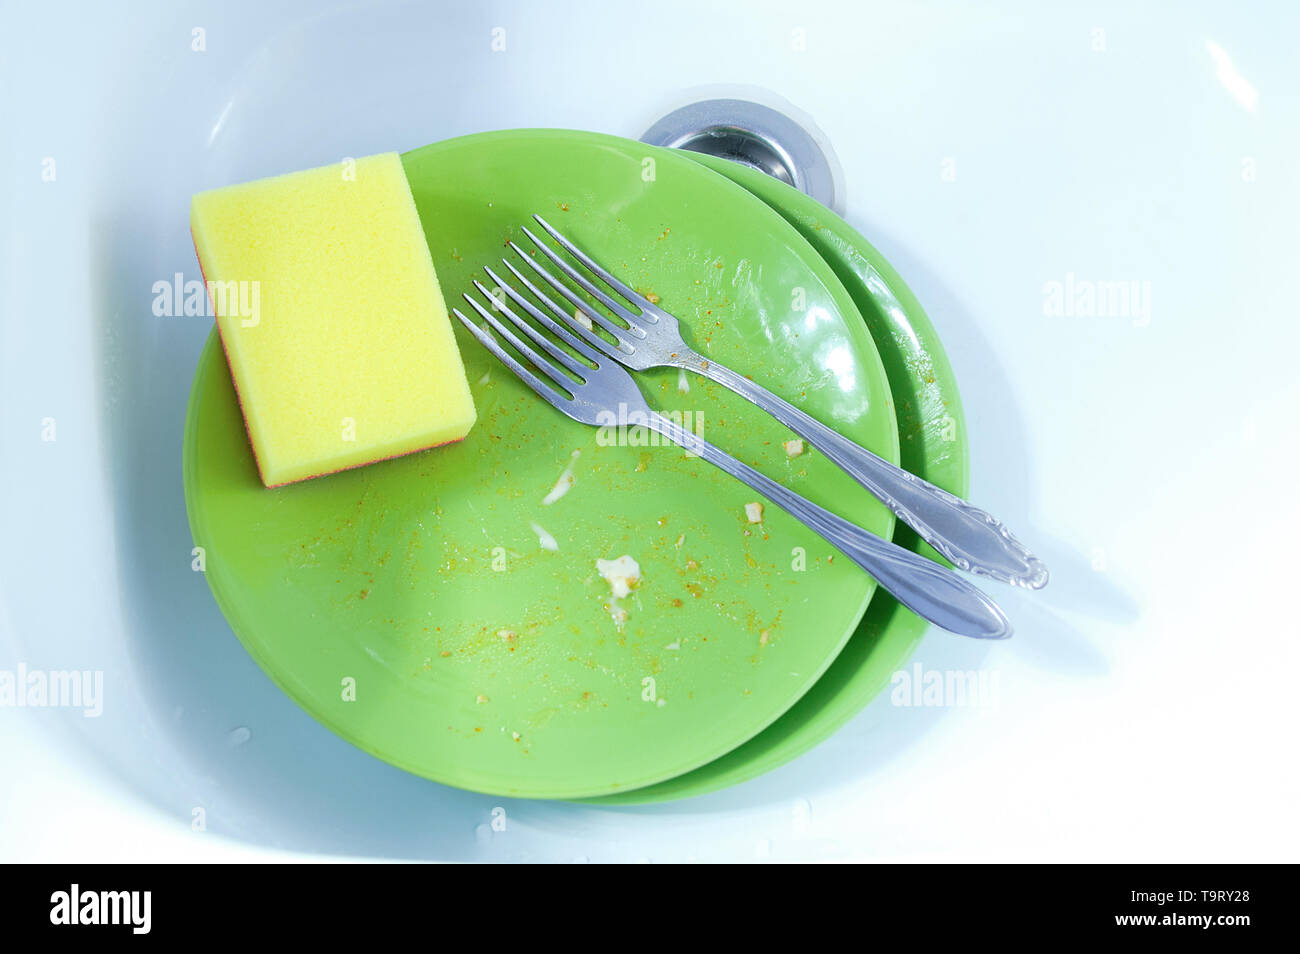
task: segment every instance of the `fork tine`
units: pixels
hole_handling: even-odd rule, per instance
[[[637,322],[637,316],[597,287],[585,276],[579,272],[525,226],[521,226],[521,230],[548,259],[585,290],[631,326],[638,336],[644,337],[644,332]],[[562,287],[548,274],[543,275],[557,288]]]
[[[583,372],[590,372],[590,367],[578,361],[539,332],[530,324],[504,307],[502,310],[520,330],[558,362],[575,374],[581,376]],[[494,301],[498,301],[481,282],[475,279],[472,283],[487,299]],[[494,277],[503,291],[509,294],[513,291],[498,279]],[[490,269],[484,269],[491,275]]]
[[[565,375],[535,352],[488,310],[467,294],[462,296],[489,324],[533,365],[555,383],[571,395],[581,385]],[[510,314],[508,307],[497,301],[497,305],[505,313]]]
[[[513,264],[503,257],[502,262],[520,282],[562,320],[563,325],[605,354],[617,358],[619,353],[632,354],[633,348],[615,332],[610,333],[618,342],[616,346],[612,345],[606,340],[595,333],[593,329],[585,326],[556,303]]]
[[[583,341],[578,338],[566,327],[558,323],[554,319],[525,298],[509,284],[502,279],[489,267],[485,266],[484,271],[516,304],[523,308],[533,317],[585,357],[598,364],[600,360],[599,355]],[[506,266],[513,269],[509,262],[503,259]]]
[[[596,346],[612,356],[608,343],[581,324],[507,260],[503,260],[507,267],[525,284],[528,289],[556,315],[570,327]],[[560,285],[559,289],[569,300],[614,337],[617,343],[617,350],[625,354],[631,354],[634,348],[623,336],[623,329],[615,325],[603,316],[586,307],[567,287]],[[536,271],[551,281],[556,281],[520,249],[512,244],[518,254]]]
[[[643,317],[652,322],[657,321],[659,309],[644,297],[618,279],[565,237],[537,213],[532,217],[543,227],[558,244],[627,300],[641,309]]]
[[[457,308],[453,307],[451,311],[477,340],[542,398],[554,406],[563,411],[562,402],[566,402],[566,398],[545,384],[503,349],[486,330],[475,324]]]
[[[631,332],[634,337],[645,338],[646,332],[635,324],[618,325],[590,305],[536,261],[535,256],[531,255],[511,240],[508,244],[518,256],[525,261],[532,270],[556,291],[565,297],[569,302],[612,335],[622,340],[626,333]],[[554,254],[548,249],[543,248],[548,255]],[[630,348],[630,342],[622,341]]]

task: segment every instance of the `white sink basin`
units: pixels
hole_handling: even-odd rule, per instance
[[[1296,295],[1295,67],[1282,30],[1238,21],[1227,8],[1154,13],[977,12],[961,1],[870,12],[862,5],[571,4],[563,19],[533,3],[340,5],[234,3],[190,13],[163,2],[133,4],[130,13],[49,2],[11,11],[0,41],[7,174],[0,211],[0,410],[4,439],[0,482],[0,669],[103,671],[103,715],[91,719],[74,709],[1,709],[0,782],[0,859],[253,858],[272,852],[453,860],[887,857],[1183,859],[1194,831],[1200,859],[1295,856],[1296,834],[1275,824],[1300,791],[1295,760],[1273,758],[1291,709],[1259,679],[1300,661],[1268,598],[1249,595],[1284,564],[1274,532],[1296,528],[1296,506],[1269,504],[1268,526],[1250,526],[1251,499],[1295,499],[1282,469],[1294,458]],[[848,219],[883,250],[918,294],[950,347],[972,428],[974,496],[1047,557],[1054,583],[1042,596],[997,593],[1019,624],[1015,641],[989,649],[931,632],[916,660],[928,669],[996,672],[1000,704],[984,709],[903,709],[883,696],[829,743],[783,769],[738,788],[677,805],[622,810],[501,800],[443,788],[386,765],[331,735],[274,688],[233,636],[192,564],[180,477],[180,442],[191,374],[210,321],[152,314],[153,283],[198,274],[188,231],[188,197],[200,189],[493,128],[563,125],[637,137],[661,114],[692,99],[756,89],[782,96],[815,118],[844,164]],[[1053,313],[1054,284],[1137,282],[1128,314]],[[1215,829],[1203,805],[1220,805],[1235,827]],[[1230,809],[1248,791],[1251,813]]]

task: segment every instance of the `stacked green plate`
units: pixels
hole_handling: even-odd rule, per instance
[[[194,543],[206,547],[208,583],[236,633],[266,672],[311,714],[346,739],[394,764],[449,785],[520,797],[647,801],[697,794],[754,776],[816,744],[869,700],[908,654],[925,627],[808,529],[770,505],[759,527],[743,516],[752,491],[676,448],[648,445],[636,430],[608,435],[570,421],[542,403],[463,333],[460,340],[480,419],[463,443],[275,490],[258,482],[219,343],[211,340],[196,373],[185,430],[184,479]],[[534,211],[543,213],[628,281],[678,315],[698,349],[750,375],[887,458],[903,464],[958,493],[964,491],[965,447],[952,379],[928,323],[899,280],[861,239],[810,200],[758,174],[604,135],[537,130],[485,134],[436,144],[403,156],[436,267],[449,300],[498,259]],[[816,452],[788,458],[781,444],[790,435],[749,404],[703,379],[651,372],[638,377],[653,406],[683,413],[704,436],[803,494],[876,532],[915,545],[880,504]],[[640,564],[640,587],[616,606],[595,561],[626,555]]]
[[[884,365],[894,398],[902,467],[962,497],[969,491],[969,459],[964,417],[954,374],[936,331],[911,291],[881,254],[850,225],[810,197],[758,171],[710,156],[686,154],[747,189],[792,224],[834,270],[870,331]],[[592,801],[631,804],[677,799],[710,792],[752,779],[803,754],[834,733],[882,691],[912,653],[929,625],[885,593],[877,593],[852,638],[817,684],[777,722],[737,749],[701,768],[652,786]],[[893,532],[894,543],[932,558],[943,559],[901,522]]]

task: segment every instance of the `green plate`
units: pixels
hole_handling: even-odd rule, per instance
[[[954,375],[936,331],[910,290],[884,258],[853,228],[807,195],[757,171],[714,157],[688,153],[690,157],[749,190],[788,220],[827,261],[852,296],[873,337],[888,375],[898,417],[902,466],[962,497],[969,491],[968,445],[962,408]],[[808,751],[843,725],[887,686],[893,673],[903,666],[929,626],[884,592],[874,597],[856,633],[816,685],[776,722],[748,742],[704,767],[636,792],[591,800],[602,803],[645,803],[699,795],[754,778]],[[942,559],[906,525],[895,526],[894,542],[935,559]]]
[[[634,431],[613,444],[541,402],[458,328],[480,419],[468,439],[458,444],[271,491],[258,482],[225,362],[214,337],[199,360],[188,411],[184,451],[185,496],[195,545],[204,547],[208,582],[232,627],[261,667],[303,708],[340,735],[386,761],[440,782],[501,795],[574,799],[650,785],[713,761],[771,724],[814,684],[856,628],[875,585],[803,526],[769,505],[761,528],[747,525],[742,509],[755,495],[720,471],[671,447],[641,446]],[[878,452],[897,460],[896,419],[883,367],[852,301],[827,265],[791,225],[743,190],[685,157],[604,135],[535,130],[484,134],[428,146],[402,157],[445,293],[454,301],[483,264],[497,263],[518,226],[540,211],[634,286],[655,294],[681,318],[697,348],[766,384]],[[787,460],[780,442],[789,434],[751,405],[695,376],[682,394],[675,371],[639,377],[654,406],[693,414],[705,437],[817,501],[883,535],[892,532],[892,516],[837,468],[813,453]],[[610,613],[610,589],[595,564],[625,554],[640,562],[642,585],[623,602],[629,617],[620,630]],[[576,483],[549,507],[542,500],[570,466]],[[555,537],[559,550],[542,549],[533,522]]]

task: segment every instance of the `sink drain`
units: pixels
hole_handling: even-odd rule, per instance
[[[836,212],[843,213],[843,197],[836,166],[828,148],[803,125],[781,112],[754,102],[738,99],[708,99],[676,109],[655,123],[640,139],[650,144],[693,151],[724,158],[761,171],[809,195]]]

